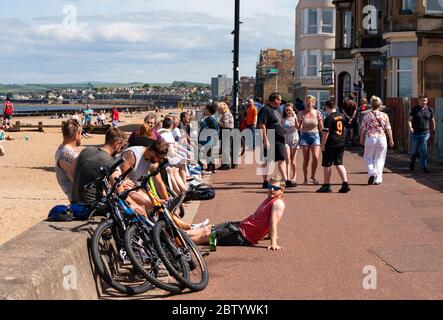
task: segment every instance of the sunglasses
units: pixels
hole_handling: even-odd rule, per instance
[[[272,185],[268,185],[268,190],[271,190],[278,191],[282,190],[282,188],[278,186]]]

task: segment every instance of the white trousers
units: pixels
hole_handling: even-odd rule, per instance
[[[374,176],[375,178],[374,183],[383,183],[383,173],[387,152],[387,141],[386,137],[377,138],[373,137],[366,137],[365,143],[364,156],[366,163],[369,177]]]

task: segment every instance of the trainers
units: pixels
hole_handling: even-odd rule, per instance
[[[230,170],[230,167],[227,165],[223,165],[221,166],[216,170],[222,170],[222,171],[226,170]]]
[[[414,172],[415,168],[414,163],[411,162],[409,168],[411,172]]]
[[[427,167],[425,167],[424,166],[423,171],[425,174],[429,174],[430,173]]]
[[[371,176],[368,180],[368,185],[373,185],[374,184],[375,176]]]
[[[262,187],[263,189],[267,189],[269,184],[269,181],[267,180],[266,179],[263,183]]]
[[[293,182],[294,181],[287,180],[286,183],[286,188],[293,188],[298,186],[297,183]]]
[[[330,193],[332,192],[331,185],[323,185],[323,186],[315,192],[319,193]]]
[[[347,193],[351,191],[351,190],[348,183],[344,183],[343,182],[342,187],[339,191],[339,193]]]
[[[197,229],[203,228],[204,227],[208,225],[209,223],[209,219],[206,219],[200,223],[195,224],[191,224],[191,228],[192,230]]]

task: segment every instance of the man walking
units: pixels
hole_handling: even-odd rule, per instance
[[[116,107],[113,107],[112,114],[112,126],[113,128],[117,128],[119,124],[119,113]]]
[[[428,101],[428,97],[424,95],[419,96],[420,104],[411,110],[409,118],[409,127],[411,135],[411,146],[410,150],[411,154],[410,169],[412,173],[415,169],[415,164],[418,153],[421,152],[421,169],[425,173],[429,173],[428,166],[428,142],[431,136],[435,134],[435,126],[434,111],[427,105]]]
[[[9,97],[8,96],[4,105],[3,111],[3,115],[5,123],[5,129],[10,129],[11,127],[12,117],[14,113],[14,107],[12,102],[11,102]]]
[[[330,183],[332,172],[331,168],[333,164],[335,165],[342,181],[342,187],[339,191],[339,193],[346,193],[350,191],[349,185],[347,179],[347,174],[346,169],[343,164],[343,157],[345,149],[345,143],[344,126],[345,118],[343,114],[337,112],[335,101],[331,100],[326,102],[326,111],[328,115],[325,120],[324,124],[322,142],[323,159],[324,175],[324,185],[316,192],[321,193],[328,193],[332,192],[331,183]]]

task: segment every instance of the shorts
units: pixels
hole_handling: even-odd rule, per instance
[[[299,144],[301,147],[305,147],[320,146],[321,144],[320,133],[301,133]]]
[[[12,119],[12,115],[10,115],[4,114],[3,116],[4,120],[11,120]]]
[[[343,158],[345,149],[344,147],[332,148],[327,148],[326,146],[325,152],[324,150],[323,155],[322,166],[327,168],[332,166],[333,165],[338,166],[343,165]]]
[[[251,244],[243,235],[240,228],[239,229],[240,222],[225,222],[227,223],[220,224],[215,226],[215,229],[217,241],[217,245],[222,246],[251,246]]]
[[[286,159],[286,148],[284,143],[276,142],[275,143],[275,147],[273,156],[272,158],[272,153],[271,155],[268,150],[269,149],[263,148],[263,154],[264,158],[267,158],[269,153],[270,158],[267,159],[267,162],[274,162],[285,161]]]

